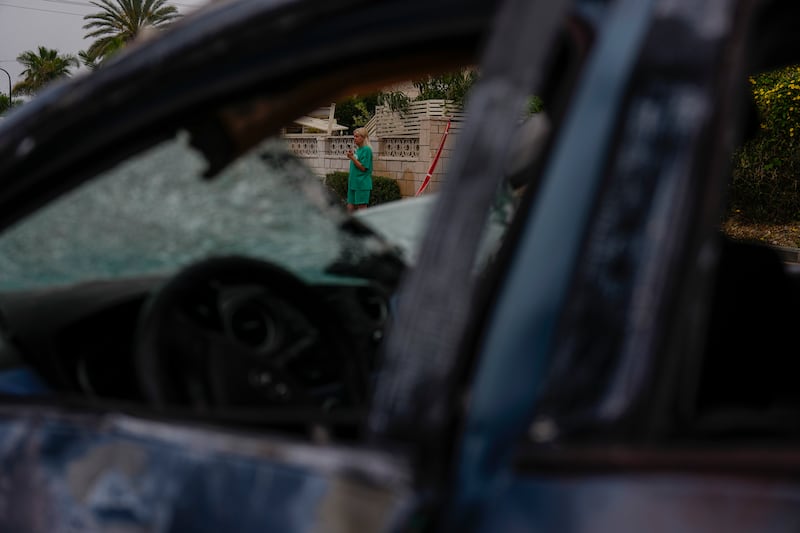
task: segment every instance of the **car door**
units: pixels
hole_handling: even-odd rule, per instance
[[[744,129],[747,74],[775,61],[773,44],[782,43],[782,60],[792,49],[780,22],[793,13],[789,4],[778,2],[621,2],[606,5],[599,19],[596,44],[552,148],[534,201],[508,259],[477,344],[477,364],[463,397],[464,423],[455,429],[449,507],[442,520],[454,530],[497,531],[793,531],[798,525],[796,386],[787,384],[779,375],[794,372],[794,357],[771,341],[747,343],[758,351],[732,350],[718,356],[710,379],[708,363],[722,275],[728,257],[738,257],[738,266],[763,265],[737,278],[727,303],[747,293],[742,284],[756,284],[760,299],[737,302],[736,313],[769,313],[784,307],[785,285],[766,283],[766,276],[787,274],[779,260],[727,253],[718,229],[729,170],[729,157]],[[765,338],[775,330],[739,332],[729,325],[720,329],[722,336]],[[737,364],[742,357],[750,374],[730,383],[725,366]],[[756,386],[772,407],[725,403],[750,400]]]
[[[159,420],[107,410],[89,410],[7,401],[0,415],[0,439],[2,443],[2,485],[0,495],[3,506],[0,523],[6,531],[126,531],[137,532],[186,531],[209,532],[232,528],[238,531],[385,531],[402,519],[413,498],[406,466],[400,457],[353,447],[296,442],[275,435],[169,420]]]

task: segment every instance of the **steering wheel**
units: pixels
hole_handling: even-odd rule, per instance
[[[336,313],[331,311],[313,288],[285,269],[257,259],[234,256],[211,258],[191,265],[174,276],[152,295],[142,310],[134,355],[140,385],[145,398],[156,406],[189,405],[201,410],[240,406],[304,406],[330,410],[338,406],[359,406],[364,401],[367,379]]]

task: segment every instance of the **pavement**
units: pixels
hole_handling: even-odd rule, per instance
[[[787,247],[781,246],[770,246],[779,253],[784,262],[791,263],[795,263],[800,264],[800,248]]]

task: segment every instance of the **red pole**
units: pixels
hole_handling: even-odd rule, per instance
[[[432,175],[440,157],[446,139],[450,129],[451,121],[449,119],[441,140],[440,145],[428,171],[421,185],[414,196],[418,196],[426,189],[430,182]]]

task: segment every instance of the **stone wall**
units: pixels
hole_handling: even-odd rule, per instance
[[[374,157],[374,175],[386,176],[396,180],[404,197],[413,196],[422,183],[435,156],[448,122],[448,117],[425,117],[420,120],[418,135],[408,135],[370,139]],[[322,177],[331,172],[349,170],[349,161],[345,155],[347,148],[352,146],[352,136],[334,136],[284,135],[291,150],[308,164],[315,174]],[[456,141],[460,121],[453,121],[441,155],[426,192],[433,192],[439,190]]]

